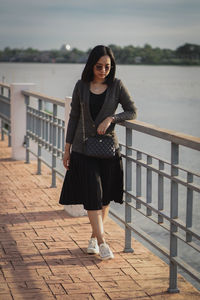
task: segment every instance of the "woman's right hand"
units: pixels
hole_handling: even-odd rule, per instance
[[[67,144],[65,146],[65,152],[63,158],[63,164],[66,169],[69,170],[70,160],[70,146],[71,145]]]

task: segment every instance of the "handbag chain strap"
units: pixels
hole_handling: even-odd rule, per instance
[[[83,133],[83,142],[87,141],[86,140],[85,127],[84,115],[83,106],[83,102],[82,101],[80,102],[81,108],[81,115],[82,119]]]

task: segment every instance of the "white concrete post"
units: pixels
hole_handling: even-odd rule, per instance
[[[86,210],[85,211],[82,205],[65,205],[64,208],[68,214],[69,214],[74,217],[84,216],[87,215]],[[66,97],[65,108],[65,137],[66,135],[67,127],[69,119],[69,116],[71,108],[71,99],[70,97]]]
[[[14,83],[10,85],[10,89],[11,93],[10,95],[11,111],[11,128],[12,150],[12,158],[16,160],[25,160],[25,149],[23,146],[24,141],[24,137],[26,133],[26,108],[25,101],[24,97],[21,92],[22,90],[26,90],[33,89],[35,85],[36,84],[30,83]]]

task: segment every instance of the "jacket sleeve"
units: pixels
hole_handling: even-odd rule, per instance
[[[137,109],[128,91],[121,81],[120,79],[119,86],[119,103],[121,104],[124,111],[120,113],[116,114],[113,115],[114,121],[114,123],[119,123],[126,120],[132,120],[136,118],[137,114]]]
[[[77,126],[80,116],[80,95],[78,86],[79,84],[79,80],[75,85],[72,96],[71,109],[67,130],[66,139],[66,143],[70,143],[71,145],[73,142],[73,141]]]

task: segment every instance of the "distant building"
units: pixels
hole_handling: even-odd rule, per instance
[[[61,52],[65,53],[71,49],[70,45],[68,44],[63,44],[60,49]]]
[[[139,64],[140,63],[142,62],[142,57],[141,56],[137,56],[134,58],[134,62]]]

